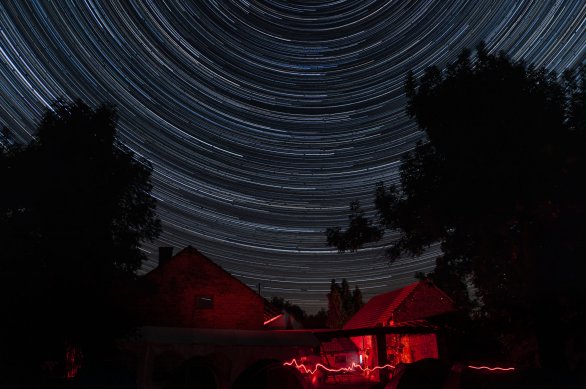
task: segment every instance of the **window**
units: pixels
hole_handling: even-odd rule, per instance
[[[214,304],[214,301],[213,296],[196,296],[196,300],[195,305],[196,309],[212,309]]]

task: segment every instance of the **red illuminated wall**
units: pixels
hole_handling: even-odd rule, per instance
[[[400,363],[411,363],[426,358],[438,358],[438,352],[436,335],[431,333],[429,334],[412,334],[406,335],[390,334],[386,335],[387,357],[386,362],[394,366]],[[361,336],[350,338],[357,346],[359,350],[359,354],[363,354],[364,367],[374,368],[382,363],[378,359],[377,343],[374,336]]]
[[[264,300],[248,287],[193,248],[187,247],[166,263],[145,276],[145,280],[148,287],[139,300],[143,318],[144,325],[178,327],[230,329],[242,329],[257,330],[263,328]],[[212,307],[198,307],[198,297],[213,297]]]
[[[427,358],[438,358],[438,353],[436,335],[434,334],[412,334],[408,336],[409,348],[410,354],[409,356],[412,362]]]

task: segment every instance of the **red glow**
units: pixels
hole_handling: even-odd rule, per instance
[[[284,366],[290,366],[295,365],[296,368],[305,373],[311,374],[315,374],[319,368],[329,372],[335,372],[333,373],[344,372],[351,372],[359,370],[362,372],[366,372],[368,373],[377,370],[387,368],[395,368],[393,365],[387,364],[383,366],[377,366],[373,368],[364,368],[358,364],[353,362],[351,366],[342,368],[334,369],[329,368],[320,363],[316,364],[314,369],[308,368],[303,364],[298,363],[296,359],[291,360],[293,361],[288,362],[284,362]]]
[[[78,371],[81,366],[81,362],[82,354],[79,348],[72,346],[67,346],[66,351],[66,360],[65,362],[66,378],[71,379],[76,376]]]
[[[263,325],[267,325],[267,324],[272,322],[276,320],[282,316],[284,315],[282,314],[280,314],[266,321],[264,321]]]
[[[513,371],[516,369],[513,367],[509,367],[505,368],[501,367],[497,367],[479,366],[474,366],[470,365],[467,367],[472,369],[479,370],[498,371]]]

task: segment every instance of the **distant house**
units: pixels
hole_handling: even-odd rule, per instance
[[[427,281],[421,281],[396,290],[373,297],[345,324],[344,329],[360,329],[398,326],[407,324],[424,328],[429,328],[429,333],[417,334],[387,334],[384,342],[386,349],[386,361],[395,365],[400,362],[409,363],[425,358],[439,358],[439,354],[437,338],[432,325],[434,320],[455,311],[454,302],[442,291]],[[376,349],[377,343],[374,336],[363,336],[353,337],[352,339],[359,349],[366,366],[373,367],[379,364],[378,357],[381,353]]]
[[[138,300],[139,309],[143,325],[149,326],[224,329],[263,330],[263,323],[274,313],[269,309],[265,309],[266,302],[260,295],[194,248],[189,246],[173,256],[171,251],[160,257],[160,265],[142,278],[141,294]]]
[[[353,364],[360,364],[361,362],[358,348],[355,343],[349,339],[344,337],[334,338],[329,341],[323,341],[321,345],[321,352],[322,362],[331,369],[347,368]]]

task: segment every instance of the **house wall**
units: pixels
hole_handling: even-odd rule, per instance
[[[438,351],[436,335],[434,334],[412,334],[408,335],[408,339],[410,352],[409,356],[412,362],[414,362],[426,358],[438,358]]]
[[[358,349],[358,355],[362,355],[363,365],[370,368],[376,366],[376,349],[373,343],[375,343],[372,336],[357,336],[350,338]]]
[[[401,363],[411,363],[426,358],[438,358],[438,351],[436,335],[432,333],[428,334],[386,334],[386,347],[387,363],[394,365]],[[358,355],[363,354],[364,367],[373,368],[382,364],[378,359],[377,345],[375,336],[360,336],[350,338],[358,348]]]
[[[262,329],[263,321],[264,302],[256,293],[193,249],[185,249],[163,266],[148,274],[146,280],[150,285],[149,291],[142,300],[145,325],[179,327],[229,329],[247,329],[251,330]],[[200,297],[213,299],[212,307],[198,307],[198,301]]]

